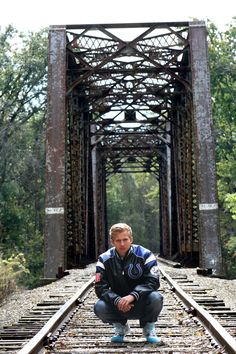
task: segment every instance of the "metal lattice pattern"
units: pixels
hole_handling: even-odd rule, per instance
[[[189,58],[188,25],[184,23],[161,26],[157,24],[138,26],[127,32],[125,28],[101,25],[76,27],[67,31],[67,91],[69,112],[68,127],[67,182],[67,226],[67,241],[73,251],[73,258],[88,253],[86,244],[88,215],[88,198],[93,195],[95,213],[98,218],[94,221],[95,231],[95,247],[98,251],[104,247],[101,234],[105,230],[104,201],[105,179],[114,173],[137,172],[147,172],[155,174],[159,181],[161,190],[162,248],[163,254],[170,256],[177,254],[184,257],[196,251],[198,246],[196,188],[196,182],[194,178],[194,163],[192,128],[191,93],[191,74]],[[93,185],[88,176],[89,168],[88,163],[92,163],[94,176]],[[168,194],[171,187],[172,205],[170,203]],[[172,176],[171,183],[167,184],[168,176]]]

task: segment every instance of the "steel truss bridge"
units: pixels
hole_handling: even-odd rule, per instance
[[[162,23],[106,24],[51,26],[49,31],[48,102],[48,116],[46,160],[46,214],[45,237],[45,278],[54,278],[66,269],[79,267],[96,257],[108,247],[106,208],[106,181],[112,174],[130,172],[146,172],[154,174],[160,187],[161,256],[171,259],[196,259],[200,267],[211,269],[216,273],[221,273],[221,250],[219,237],[218,210],[216,187],[214,144],[212,129],[211,106],[206,30],[204,22],[168,22]]]

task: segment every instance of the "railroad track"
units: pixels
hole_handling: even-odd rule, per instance
[[[171,269],[167,271],[162,270],[161,292],[164,296],[164,306],[157,324],[157,331],[164,344],[160,347],[145,342],[137,321],[129,321],[132,329],[131,333],[126,336],[126,342],[122,344],[111,343],[110,338],[113,332],[111,327],[97,319],[93,312],[93,305],[96,300],[92,278],[89,274],[80,281],[80,289],[65,303],[56,296],[52,296],[38,304],[28,315],[23,317],[16,325],[3,329],[0,333],[0,353],[10,353],[27,354],[31,353],[64,354],[73,353],[82,354],[137,353],[169,353],[178,354],[183,353],[194,354],[208,353],[213,354],[228,353],[226,354],[236,353],[236,313],[226,308],[223,302],[209,294],[209,289],[203,288],[191,281],[184,275],[180,275],[177,270]],[[73,288],[69,292],[73,293]]]

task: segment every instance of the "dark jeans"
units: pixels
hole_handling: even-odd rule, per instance
[[[147,322],[156,322],[159,315],[162,309],[163,305],[163,297],[158,291],[154,291],[149,294],[145,296],[141,296],[139,300],[134,303],[134,307],[128,312],[124,313],[118,310],[117,307],[112,304],[106,302],[102,300],[97,301],[94,306],[94,312],[103,322],[112,324],[113,323],[118,322],[124,325],[128,319],[139,319],[140,323],[140,327],[144,327]]]

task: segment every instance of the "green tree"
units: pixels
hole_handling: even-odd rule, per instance
[[[109,179],[107,186],[107,199],[108,221],[109,226],[118,222],[123,222],[127,223],[132,227],[134,235],[134,242],[139,243],[151,249],[156,253],[159,249],[158,243],[159,239],[159,192],[157,180],[151,175],[147,173],[133,174],[125,174],[116,174]]]
[[[218,184],[220,211],[220,218],[223,249],[226,261],[225,262],[226,270],[229,276],[236,276],[236,256],[234,247],[236,235],[236,222],[234,212],[236,208],[236,199],[234,198],[236,190],[236,152],[235,148],[236,138],[236,100],[235,102],[236,93],[236,18],[234,18],[226,31],[222,33],[218,31],[214,24],[209,24],[209,56],[211,79],[211,86],[213,106],[213,114],[216,142],[216,149]]]
[[[23,273],[24,274],[30,273],[29,272],[25,266],[25,259],[23,255],[24,254],[18,254],[16,257],[14,254],[8,259],[3,260],[0,255],[0,301],[2,301],[5,297],[16,289],[16,280],[22,277]]]
[[[26,266],[31,271],[30,283],[39,276],[39,271],[42,271],[43,253],[42,241],[43,225],[44,171],[44,151],[45,129],[46,95],[47,77],[46,73],[47,63],[47,34],[45,30],[35,33],[21,34],[9,25],[0,35],[0,64],[1,68],[0,81],[0,249],[4,258],[9,258],[13,254],[23,253],[26,258]]]

